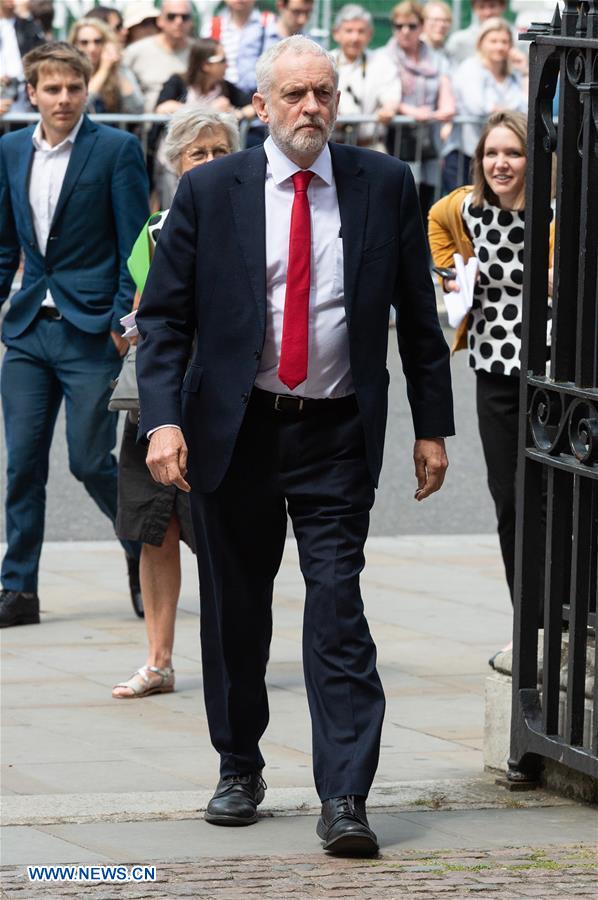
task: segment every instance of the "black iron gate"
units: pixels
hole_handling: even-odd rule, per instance
[[[530,34],[530,89],[524,280],[524,313],[518,475],[517,538],[510,781],[535,780],[542,757],[555,760],[582,773],[598,777],[598,691],[595,684],[591,701],[586,700],[587,654],[591,647],[595,659],[596,598],[598,585],[598,0],[566,0],[562,16],[557,8],[551,24],[533,25]],[[553,301],[551,311],[547,288],[554,151],[557,159]],[[543,627],[543,658],[538,666],[538,634]],[[556,90],[559,95],[557,120],[552,113]],[[547,353],[547,328],[551,334]]]

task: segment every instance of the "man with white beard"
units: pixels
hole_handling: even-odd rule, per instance
[[[183,177],[157,248],[137,318],[142,339],[138,354],[141,435],[150,438],[147,461],[155,480],[190,492],[200,580],[204,693],[212,743],[221,756],[220,780],[204,817],[213,825],[253,825],[265,788],[259,742],[269,721],[265,677],[272,627],[273,582],[283,555],[288,511],[293,523],[306,589],[302,658],[312,723],[314,777],[323,808],[316,830],[328,852],[373,855],[379,847],[366,817],[366,801],[378,760],[385,697],[376,669],[376,650],[365,618],[359,584],[371,508],[382,461],[388,385],[386,361],[390,304],[398,309],[397,330],[414,423],[417,501],[440,489],[447,464],[443,436],[454,433],[448,353],[438,321],[416,191],[409,168],[402,161],[368,150],[328,142],[338,110],[337,72],[332,57],[312,40],[296,35],[273,46],[258,63],[254,108],[271,133],[265,145],[203,165]]]

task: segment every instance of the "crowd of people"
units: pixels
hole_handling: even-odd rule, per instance
[[[468,182],[473,151],[482,127],[479,122],[453,123],[456,115],[482,120],[501,107],[525,112],[527,100],[527,56],[516,42],[517,34],[506,19],[507,0],[472,0],[473,22],[469,27],[451,32],[452,11],[442,0],[403,0],[390,11],[392,34],[386,45],[375,50],[370,47],[374,33],[372,14],[362,6],[348,3],[337,12],[332,29],[341,90],[340,117],[371,116],[372,123],[339,126],[334,139],[388,152],[414,164],[422,211],[425,218],[435,197]],[[171,114],[182,106],[202,105],[218,111],[229,111],[248,126],[242,137],[246,146],[264,142],[267,132],[254,115],[250,100],[256,86],[256,65],[261,55],[273,44],[294,34],[308,34],[314,0],[276,0],[276,14],[257,10],[255,0],[224,0],[220,11],[199,23],[189,0],[164,0],[159,10],[148,0],[132,0],[121,12],[106,6],[90,7],[85,16],[73,24],[67,39],[87,56],[94,68],[86,107],[89,112]],[[0,0],[0,113],[29,109],[20,57],[46,38],[49,21],[34,17],[36,0],[21,0],[21,16],[14,15],[16,0]],[[148,143],[148,165],[155,209],[170,204],[177,177],[163,155],[163,128],[153,128]],[[417,125],[388,126],[396,115],[409,116]]]
[[[286,509],[293,520],[306,587],[304,662],[314,730],[314,769],[323,807],[318,831],[327,849],[374,853],[378,843],[366,820],[365,799],[376,767],[384,700],[359,588],[364,545],[382,459],[386,415],[388,322],[393,307],[416,437],[414,451],[418,502],[441,488],[447,464],[443,438],[454,433],[448,352],[438,320],[429,262],[451,270],[456,252],[479,265],[472,307],[459,326],[454,349],[466,348],[477,382],[477,411],[509,589],[513,590],[515,478],[526,171],[525,55],[515,49],[504,0],[473,0],[474,24],[450,36],[451,10],[444,2],[403,0],[391,10],[392,34],[386,46],[372,51],[373,17],[361,6],[346,4],[335,17],[332,54],[307,36],[312,0],[277,0],[276,15],[258,11],[253,0],[227,0],[193,38],[194,12],[188,0],[164,0],[160,9],[138,0],[123,11],[96,6],[73,25],[66,41],[47,41],[40,24],[15,16],[15,0],[0,0],[3,111],[31,106],[41,121],[0,138],[0,301],[12,299],[3,323],[2,399],[8,452],[7,548],[2,565],[0,627],[39,623],[38,569],[43,537],[49,452],[59,406],[65,401],[70,470],[113,524],[124,549],[133,606],[146,623],[149,650],[144,664],[112,691],[118,700],[174,690],[173,646],[180,581],[180,541],[197,553],[200,573],[204,684],[212,741],[222,757],[221,778],[206,817],[215,824],[252,825],[265,788],[258,742],[268,721],[264,676],[271,630],[272,588],[286,534]],[[117,414],[109,409],[111,391],[136,335],[123,336],[123,322],[133,308],[137,313],[139,397],[128,412],[118,465],[114,454]],[[86,112],[143,112],[168,114],[150,133],[151,167],[136,134],[94,122]],[[450,270],[442,279],[446,294],[461,287]],[[392,123],[397,114],[415,121],[413,128]],[[459,113],[487,121],[455,124]],[[21,285],[12,293],[13,279],[24,260]],[[242,126],[250,149],[240,154]],[[350,116],[368,116],[371,122],[346,122]]]

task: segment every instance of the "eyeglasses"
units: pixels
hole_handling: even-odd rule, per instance
[[[408,23],[401,23],[393,22],[393,28],[398,31],[407,30],[414,31],[420,28],[421,26],[419,22],[417,23],[412,22]]]
[[[227,60],[224,54],[214,55],[207,58],[206,61],[207,63],[214,64],[226,63]]]
[[[177,19],[181,19],[181,21],[186,22],[190,21],[192,17],[190,13],[166,13],[165,17],[167,21],[172,22]]]
[[[191,161],[197,163],[203,162],[209,159],[213,159],[228,155],[231,151],[230,147],[218,146],[211,148],[196,148],[192,146],[186,148],[181,154]]]
[[[78,39],[77,41],[78,45],[82,46],[86,46],[90,45],[99,46],[104,43],[104,38],[100,38],[88,39]]]

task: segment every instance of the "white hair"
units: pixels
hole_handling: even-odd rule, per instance
[[[371,28],[373,27],[373,21],[371,13],[362,6],[355,4],[347,4],[340,9],[335,18],[333,27],[336,29],[343,23],[356,20],[363,21]]]
[[[189,144],[196,140],[204,129],[224,128],[231,152],[236,152],[240,147],[239,129],[235,117],[228,113],[214,111],[208,108],[196,107],[190,109],[184,107],[173,115],[168,125],[164,144],[165,156],[175,168],[182,153]]]
[[[338,72],[334,58],[326,49],[312,40],[302,35],[294,35],[272,45],[258,60],[256,68],[257,91],[265,97],[269,96],[273,80],[273,68],[276,61],[284,54],[288,52],[298,55],[313,55],[323,57],[329,62],[334,80],[335,90],[338,86]]]

